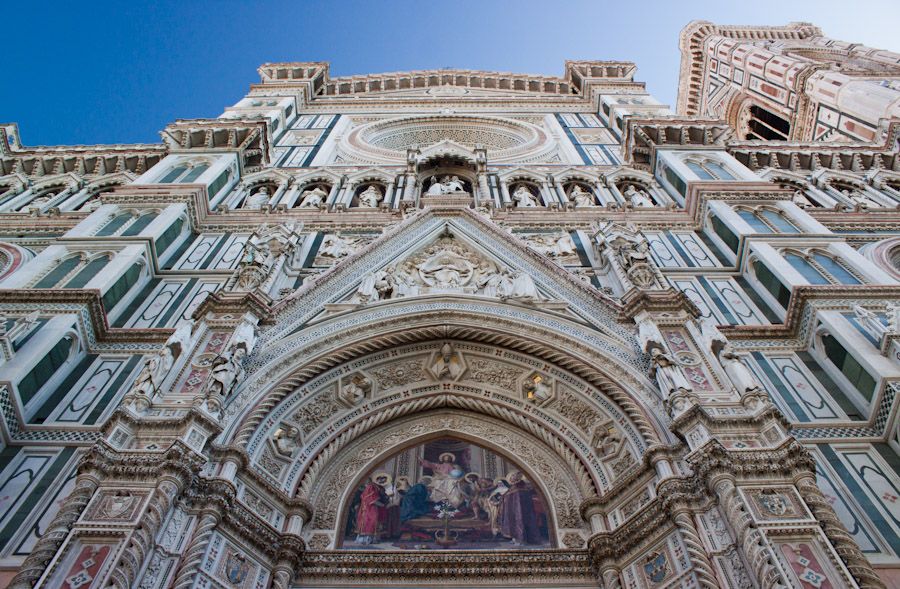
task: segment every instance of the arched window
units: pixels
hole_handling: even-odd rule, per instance
[[[187,165],[180,165],[170,170],[164,177],[159,180],[159,183],[173,183],[180,177],[185,174],[188,169]]]
[[[157,216],[156,212],[144,213],[139,217],[125,229],[122,233],[123,236],[132,236],[137,235],[147,227]]]
[[[734,175],[721,164],[711,160],[695,161],[697,160],[685,160],[685,163],[692,172],[699,178],[703,180],[731,180],[735,179]]]
[[[755,276],[761,285],[786,309],[789,305],[791,294],[790,290],[780,281],[768,267],[759,260],[754,260],[752,264]]]
[[[817,264],[837,283],[850,285],[857,284],[861,284],[861,281],[858,279],[836,260],[830,256],[819,252],[814,252],[812,257]]]
[[[185,164],[181,164],[173,168],[158,181],[158,183],[192,183],[210,167],[208,163],[202,162],[192,166]]]
[[[772,228],[759,217],[754,211],[743,209],[738,209],[737,213],[752,229],[758,233],[773,233]]]
[[[53,288],[64,278],[76,269],[80,265],[82,261],[80,256],[73,256],[63,260],[55,267],[45,274],[34,286],[34,288]]]
[[[699,178],[705,180],[711,180],[715,178],[711,173],[698,163],[694,161],[687,161],[686,164],[691,171]]]
[[[819,285],[829,284],[832,282],[827,278],[805,258],[799,255],[792,253],[783,255],[789,264],[801,274],[810,284]]]
[[[733,175],[728,171],[720,164],[716,162],[705,162],[706,167],[717,179],[724,180],[730,180],[734,179]]]
[[[125,213],[117,216],[112,219],[99,229],[96,234],[98,236],[109,236],[113,235],[127,223],[132,220],[133,215],[129,213]]]
[[[68,289],[83,288],[89,281],[100,273],[100,272],[110,261],[109,256],[104,255],[93,259],[89,262],[72,278],[62,287]]]
[[[798,228],[779,212],[766,208],[762,208],[758,213],[763,220],[778,233],[799,233]]]
[[[749,110],[749,120],[747,124],[747,134],[745,138],[751,140],[768,140],[783,141],[788,139],[790,132],[790,123],[782,117],[754,104]]]

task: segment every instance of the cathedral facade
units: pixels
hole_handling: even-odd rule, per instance
[[[631,62],[569,61],[560,77],[448,69],[331,78],[328,63],[267,63],[245,97],[214,119],[177,120],[162,130],[162,144],[26,148],[14,124],[0,125],[0,570],[8,587],[78,589],[451,587],[788,589],[900,588],[900,55],[828,38],[812,24],[736,28],[695,21],[682,30],[679,97],[675,111],[648,95]]]

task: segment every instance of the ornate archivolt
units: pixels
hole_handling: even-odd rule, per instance
[[[376,120],[356,119],[355,124],[338,140],[336,157],[343,162],[398,164],[406,164],[407,149],[422,149],[444,142],[450,142],[471,149],[484,147],[493,163],[514,162],[558,162],[557,143],[545,129],[541,120],[523,120],[495,117],[451,115],[405,117]]]
[[[616,346],[597,332],[557,314],[520,305],[482,300],[478,297],[433,296],[385,301],[340,314],[315,324],[280,342],[274,342],[268,347],[279,350],[279,354],[263,364],[256,358],[266,353],[254,353],[247,365],[253,369],[225,409],[231,423],[222,437],[226,441],[244,444],[276,405],[301,386],[336,366],[369,353],[416,342],[440,339],[458,339],[497,345],[540,358],[574,374],[606,394],[625,412],[646,441],[655,443],[670,436],[657,390],[644,375],[645,370],[640,363],[629,364],[605,349]]]
[[[245,449],[255,460],[263,476],[286,491],[306,495],[329,460],[360,435],[398,418],[439,409],[462,409],[498,419],[554,448],[560,458],[577,476],[583,493],[606,492],[620,477],[633,470],[648,443],[626,413],[609,396],[567,370],[548,364],[543,360],[495,346],[450,340],[440,340],[383,351],[353,360],[307,382],[272,408],[248,441]]]

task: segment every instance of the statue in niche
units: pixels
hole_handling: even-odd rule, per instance
[[[373,184],[368,186],[359,196],[359,206],[363,208],[377,208],[383,196],[380,190]]]
[[[236,384],[244,375],[243,361],[248,351],[244,344],[237,344],[229,347],[225,354],[218,356],[212,361],[210,374],[208,382],[208,395],[215,398],[226,399]]]
[[[143,368],[136,379],[132,390],[150,397],[159,392],[159,388],[176,361],[189,345],[194,324],[190,321],[184,321],[167,340],[162,348],[155,354],[146,360]]]
[[[591,444],[598,456],[602,458],[614,454],[621,440],[621,436],[612,421],[607,421],[596,426],[592,435]]]
[[[430,184],[428,189],[426,193],[429,196],[439,196],[445,194],[443,184],[437,180],[435,176],[430,177]]]
[[[750,370],[740,359],[739,355],[732,349],[730,345],[726,345],[719,354],[719,359],[722,366],[730,380],[737,390],[739,394],[761,390],[760,385]]]
[[[268,204],[271,196],[266,186],[261,186],[257,192],[248,197],[246,202],[243,208],[254,210],[258,210]]]
[[[322,208],[328,195],[321,187],[317,186],[310,190],[305,190],[301,195],[301,201],[298,208]]]
[[[576,208],[591,207],[595,207],[596,205],[593,194],[582,189],[580,185],[576,184],[575,185],[570,192],[569,197],[575,204]]]
[[[272,437],[273,445],[277,453],[289,458],[293,457],[293,454],[300,448],[301,434],[298,428],[288,424],[283,423],[277,428]]]
[[[805,209],[814,208],[813,204],[805,195],[802,190],[796,190],[792,197],[792,202],[800,208]]]
[[[446,378],[455,379],[463,372],[464,368],[462,365],[458,354],[449,342],[445,342],[441,348],[430,368],[432,374],[439,380]]]
[[[655,206],[647,193],[642,189],[636,189],[633,184],[628,184],[623,194],[626,200],[635,208],[646,207],[651,207]]]
[[[655,376],[665,399],[668,399],[671,394],[675,392],[685,392],[693,390],[683,373],[679,364],[666,353],[662,349],[654,348],[651,353],[652,364],[651,375]]]
[[[859,324],[875,341],[880,342],[885,333],[888,331],[888,326],[883,323],[875,313],[859,305],[854,305],[853,310],[854,314]]]
[[[446,193],[466,192],[463,184],[459,177],[455,175],[448,178],[446,176],[442,183],[442,184]]]
[[[538,207],[539,205],[536,198],[526,185],[520,185],[513,194],[512,197],[515,202],[517,207]]]

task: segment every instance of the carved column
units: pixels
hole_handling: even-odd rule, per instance
[[[707,555],[707,552],[698,533],[692,516],[686,508],[683,508],[673,515],[673,519],[679,530],[686,547],[700,586],[711,589],[718,589],[720,585],[716,578],[713,566]]]
[[[179,485],[169,478],[165,478],[158,483],[144,514],[131,534],[128,544],[109,576],[107,584],[122,589],[130,589],[134,584],[146,558],[150,555],[155,545],[155,537],[173,504],[175,498],[180,491]]]
[[[192,586],[204,555],[209,544],[212,535],[220,520],[219,514],[212,510],[202,512],[189,542],[185,549],[184,554],[172,585],[172,589],[185,589]]]
[[[712,485],[723,507],[723,511],[729,523],[738,542],[739,549],[743,551],[746,560],[754,571],[762,589],[786,589],[787,585],[779,569],[775,564],[773,555],[761,530],[755,525],[747,511],[743,501],[739,497],[735,483],[730,477],[722,477]]]
[[[46,532],[38,541],[30,554],[23,563],[19,571],[10,584],[7,589],[30,589],[41,576],[63,542],[67,536],[72,525],[79,517],[100,484],[93,476],[82,474],[77,479],[75,488],[65,500],[59,511],[49,525]]]
[[[807,473],[795,483],[803,499],[819,522],[825,535],[834,547],[839,556],[843,559],[848,569],[862,589],[885,589],[886,586],[874,570],[844,526],[838,518],[831,505],[826,499],[817,485],[813,473]]]

